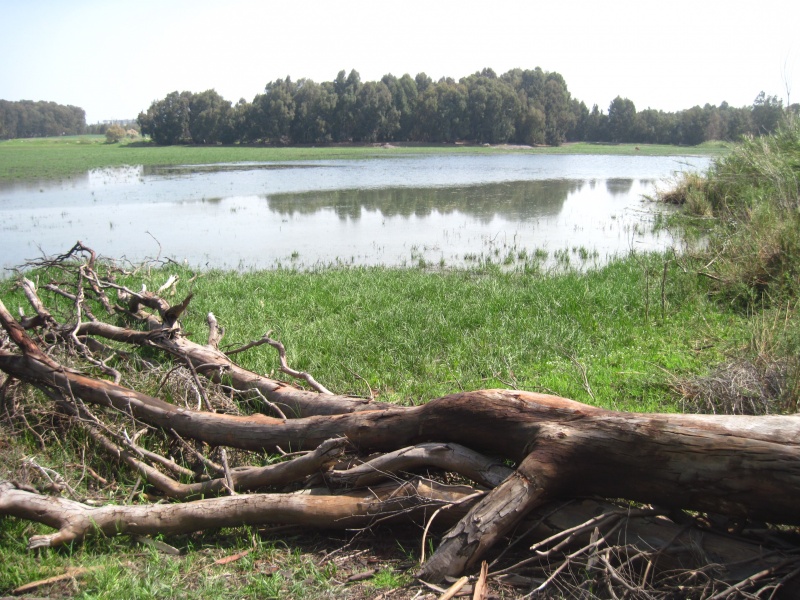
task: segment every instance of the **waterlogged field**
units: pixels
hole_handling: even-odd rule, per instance
[[[445,144],[431,146],[409,145],[385,145],[301,147],[217,146],[158,146],[139,141],[117,144],[106,144],[104,136],[64,136],[66,137],[22,139],[0,141],[0,181],[26,181],[79,176],[91,169],[135,165],[154,166],[199,165],[219,163],[318,160],[348,160],[410,155],[493,155],[506,153],[525,154],[547,154],[661,156],[683,155],[698,156],[716,156],[728,152],[728,145],[720,142],[708,142],[695,147],[678,147],[666,145],[654,145],[575,143],[554,147],[538,147],[498,146],[492,147]]]
[[[666,156],[556,155],[498,153],[461,155],[429,154],[343,160],[313,160],[95,169],[66,179],[0,183],[0,222],[2,267],[10,268],[38,255],[60,253],[79,239],[106,255],[136,261],[158,255],[199,268],[247,270],[285,266],[308,268],[335,265],[360,265],[461,267],[490,262],[514,266],[596,266],[629,251],[663,250],[676,242],[665,232],[655,233],[651,223],[661,209],[642,200],[683,170],[703,170],[709,162],[705,157]]]

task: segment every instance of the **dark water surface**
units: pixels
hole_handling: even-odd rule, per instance
[[[64,252],[79,239],[105,256],[137,261],[158,255],[160,242],[162,256],[200,267],[245,269],[336,264],[383,265],[437,264],[460,265],[488,258],[500,263],[512,255],[571,255],[573,264],[597,264],[628,250],[661,249],[675,243],[667,234],[651,234],[651,222],[659,207],[641,200],[680,171],[705,169],[707,158],[504,154],[493,156],[426,156],[348,161],[318,161],[299,163],[250,163],[154,168],[132,167],[96,170],[62,181],[0,184],[0,255],[3,268],[16,266],[33,257]]]

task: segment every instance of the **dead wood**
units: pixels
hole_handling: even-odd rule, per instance
[[[99,568],[99,567],[88,568],[78,567],[76,568],[68,568],[66,572],[62,574],[44,579],[31,582],[15,588],[12,592],[15,595],[21,595],[30,593],[42,587],[48,586],[61,581],[76,579],[86,575]]]
[[[424,521],[425,514],[443,505],[458,503],[466,498],[474,497],[475,490],[466,486],[448,486],[419,478],[407,482],[386,484],[369,489],[332,495],[326,490],[310,490],[306,493],[237,495],[181,503],[125,506],[113,505],[94,507],[68,499],[41,495],[18,489],[11,482],[0,482],[0,513],[45,524],[58,530],[55,534],[31,536],[28,548],[53,547],[81,540],[90,533],[110,535],[127,534],[145,535],[186,533],[206,529],[244,525],[283,524],[296,524],[323,529],[363,529],[379,523]]]
[[[428,443],[402,449],[382,455],[356,466],[352,466],[346,470],[333,470],[326,475],[327,482],[340,487],[362,487],[373,484],[402,471],[413,471],[424,467],[441,469],[445,471],[454,472],[488,488],[494,488],[514,472],[500,461],[491,459],[459,444],[440,444]]]
[[[51,315],[31,282],[21,284],[36,316],[15,320],[0,302],[0,320],[11,343],[0,345],[0,371],[45,391],[107,453],[117,458],[166,496],[183,499],[283,486],[321,472],[333,495],[270,493],[227,496],[169,505],[92,507],[70,500],[40,496],[7,482],[0,484],[0,513],[43,522],[59,530],[55,534],[31,538],[32,547],[76,541],[94,530],[105,533],[165,534],[244,524],[301,524],[315,527],[364,528],[378,522],[413,520],[428,527],[434,513],[438,524],[460,517],[419,571],[420,579],[435,583],[473,571],[498,543],[524,526],[539,538],[530,556],[514,564],[516,570],[539,569],[526,579],[538,591],[557,585],[558,577],[577,569],[604,585],[636,597],[658,584],[665,589],[708,585],[719,598],[746,590],[786,587],[798,567],[797,560],[778,549],[765,553],[740,540],[723,542],[707,533],[698,538],[694,517],[685,526],[667,518],[688,510],[720,514],[742,523],[753,520],[779,524],[800,524],[796,498],[800,496],[800,418],[796,416],[745,416],[623,413],[597,408],[555,396],[510,390],[479,390],[446,396],[418,406],[400,407],[331,393],[308,374],[290,370],[280,343],[265,337],[261,340],[279,349],[282,371],[302,378],[318,391],[309,391],[244,370],[217,348],[223,331],[210,314],[208,344],[195,344],[181,332],[179,318],[193,297],[191,293],[174,307],[152,292],[135,292],[97,275],[93,252],[88,263],[79,266],[77,291],[53,290],[74,303],[74,321],[62,325]],[[119,384],[119,378],[92,353],[112,342],[156,349],[188,365],[206,410],[190,410]],[[155,452],[140,447],[105,421],[113,417],[156,432],[185,448],[188,440],[218,448],[221,466],[197,452],[200,463],[213,470],[213,478],[184,483],[177,480],[196,473]],[[206,397],[197,374],[242,397],[255,392],[279,417],[217,413]],[[628,511],[603,507],[600,516],[566,518],[567,510],[547,512],[550,501],[588,496],[613,498],[659,506]],[[258,452],[309,451],[304,455],[272,466],[230,466],[226,448]],[[423,469],[460,475],[491,491],[481,492],[471,487],[450,488],[406,477],[405,472]],[[56,360],[57,352],[45,352],[39,344],[73,351],[115,381],[89,376]],[[107,311],[146,323],[146,331],[98,321],[83,295],[84,286]],[[344,469],[330,469],[346,446],[362,453],[386,452]],[[525,518],[542,514],[535,528],[524,525]],[[25,327],[42,332],[38,343],[26,333]],[[495,570],[489,577],[509,574],[506,570]]]
[[[551,560],[558,554],[553,549],[562,544],[559,549],[571,552],[591,543],[593,531],[597,530],[602,534],[608,547],[627,550],[627,566],[652,563],[648,575],[656,576],[657,572],[676,573],[686,569],[694,570],[711,567],[721,581],[738,582],[765,569],[774,568],[787,558],[783,553],[765,551],[764,539],[746,538],[741,535],[695,527],[695,520],[685,514],[680,523],[673,513],[671,519],[664,510],[628,508],[594,499],[553,504],[531,513],[520,526],[517,541],[536,540],[534,559],[526,558],[526,565],[518,563],[492,571],[492,575],[519,572],[524,566]],[[623,527],[614,527],[619,523],[624,523]],[[498,564],[496,559],[492,564],[493,568]],[[638,574],[644,578],[644,569]]]

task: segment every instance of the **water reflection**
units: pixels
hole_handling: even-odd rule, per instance
[[[606,179],[606,188],[608,192],[615,196],[629,194],[634,184],[634,179]]]
[[[482,185],[438,188],[415,187],[376,189],[353,189],[296,193],[274,194],[267,197],[269,208],[282,215],[307,215],[326,209],[332,209],[340,219],[359,220],[363,210],[380,212],[384,217],[428,217],[434,212],[445,215],[451,214],[457,211],[486,223],[498,216],[508,219],[527,221],[558,214],[569,194],[581,190],[585,182],[573,180],[538,180],[496,183]]]

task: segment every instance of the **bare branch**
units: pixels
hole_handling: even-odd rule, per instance
[[[282,343],[269,337],[269,332],[257,340],[249,343],[237,349],[226,352],[227,356],[242,352],[254,347],[265,344],[270,345],[278,351],[281,371],[295,378],[304,380],[317,392],[328,395],[333,395],[333,393],[319,383],[308,373],[295,370],[288,366],[285,348]]]

